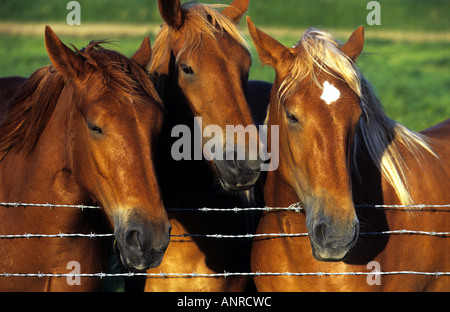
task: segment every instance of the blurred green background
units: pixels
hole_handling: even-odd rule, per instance
[[[256,25],[290,47],[299,40],[306,28],[313,26],[330,30],[341,41],[345,41],[354,29],[361,25],[366,26],[366,42],[363,55],[358,59],[358,64],[365,76],[376,88],[389,116],[414,130],[421,130],[450,117],[450,0],[380,0],[381,10],[381,26],[369,26],[366,21],[368,0],[251,0],[248,13]],[[35,70],[49,63],[43,40],[44,25],[51,25],[63,41],[81,47],[93,39],[109,39],[116,43],[110,47],[130,56],[136,51],[145,35],[149,35],[153,43],[161,21],[156,0],[79,0],[81,7],[81,26],[67,26],[66,21],[68,0],[0,0],[0,76],[22,75],[27,77]],[[270,67],[261,67],[252,44],[253,61],[250,79],[273,80],[274,74]],[[199,2],[229,4],[232,0],[200,1]],[[247,34],[245,18],[241,24]]]

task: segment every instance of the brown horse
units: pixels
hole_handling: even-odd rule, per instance
[[[341,46],[326,32],[310,28],[293,48],[288,48],[255,27],[248,18],[250,33],[263,63],[274,67],[276,72],[267,119],[268,125],[279,125],[279,169],[268,174],[264,190],[266,204],[270,207],[286,207],[299,201],[303,208],[300,212],[288,211],[266,213],[261,219],[256,233],[307,233],[307,236],[282,238],[258,239],[253,242],[251,264],[253,272],[320,272],[335,273],[384,271],[450,272],[450,264],[447,258],[450,242],[445,233],[450,227],[448,211],[428,209],[417,211],[405,209],[377,209],[372,205],[450,204],[448,184],[450,176],[450,120],[420,133],[411,131],[386,116],[373,90],[353,63],[363,50],[364,39],[362,26],[354,32],[347,43]],[[395,273],[390,275],[336,275],[328,277],[306,276],[259,276],[254,279],[259,291],[450,291],[450,277]],[[404,230],[444,232],[443,235],[420,235],[416,233],[401,235],[387,235],[386,231]]]
[[[100,205],[103,209],[86,211],[72,208],[22,207],[0,207],[0,235],[16,234],[105,233],[112,226],[123,264],[130,269],[142,270],[159,265],[169,242],[170,225],[161,199],[153,162],[155,140],[163,122],[163,106],[144,68],[149,63],[150,43],[147,37],[131,60],[114,51],[104,49],[96,42],[89,44],[85,49],[73,51],[63,44],[48,26],[45,31],[45,42],[52,65],[37,70],[19,89],[9,103],[0,126],[0,202]],[[68,264],[76,261],[82,274],[105,272],[109,240],[81,238],[0,239],[0,272],[31,274],[61,274],[70,272]],[[84,291],[100,289],[101,281],[98,277],[83,277],[73,286],[66,278],[46,277],[8,277],[2,274],[0,285],[1,290],[54,291]]]
[[[179,125],[187,126],[192,134],[211,125],[217,125],[225,137],[227,125],[254,125],[246,99],[246,87],[251,60],[247,45],[237,23],[247,9],[249,0],[235,0],[220,13],[215,7],[191,2],[182,5],[178,1],[159,1],[160,12],[165,22],[156,39],[149,73],[154,77],[158,91],[163,100],[167,113],[158,149],[158,176],[166,208],[196,208],[207,207],[230,208],[243,206],[238,196],[222,189],[234,191],[245,190],[253,186],[260,174],[260,160],[252,160],[247,156],[250,140],[258,138],[258,133],[249,133],[240,143],[234,138],[234,146],[240,145],[246,150],[246,158],[238,159],[226,147],[224,137],[219,136],[219,142],[223,142],[223,158],[211,161],[197,160],[189,153],[186,160],[174,161],[172,148],[179,137],[173,137],[172,130]],[[249,270],[250,241],[219,240],[194,237],[173,238],[161,266],[148,273],[207,273],[240,272]],[[177,212],[169,214],[173,235],[192,234],[246,234],[250,231],[245,214],[230,212],[209,213]],[[247,278],[150,278],[146,285],[146,291],[214,291],[245,290],[251,281]],[[198,144],[202,150],[209,138],[200,141],[195,138],[193,145]],[[201,128],[193,123],[195,117],[202,117]]]

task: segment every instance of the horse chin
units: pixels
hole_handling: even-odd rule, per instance
[[[230,192],[239,192],[246,191],[252,188],[258,179],[258,177],[254,178],[249,181],[239,181],[239,179],[228,179],[219,174],[218,176],[219,178],[220,183],[223,189]]]
[[[245,185],[239,184],[241,183],[231,184],[219,178],[219,180],[223,189],[230,192],[237,192],[249,190],[253,185],[254,184]]]
[[[322,248],[320,248],[312,246],[312,253],[315,259],[319,261],[326,262],[338,262],[344,260],[344,259],[348,253],[349,250],[345,249]]]
[[[132,271],[139,272],[145,271],[145,270],[150,268],[151,267],[144,264],[134,264],[129,258],[125,258],[125,260],[121,253],[120,257],[123,264],[126,268]]]
[[[154,268],[158,267],[161,263],[163,258],[164,252],[154,252],[151,258],[146,260],[136,258],[133,254],[126,252],[119,244],[115,244],[114,247],[116,254],[118,254],[123,265],[127,269],[136,272],[142,272],[148,269]]]
[[[252,188],[258,180],[261,172],[257,171],[248,169],[234,170],[229,170],[223,167],[221,162],[217,161],[213,164],[215,164],[216,173],[221,185],[224,190],[232,192],[239,192],[246,191]]]

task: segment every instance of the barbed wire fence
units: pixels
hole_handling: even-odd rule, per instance
[[[137,272],[119,273],[81,273],[77,274],[71,273],[64,274],[54,273],[10,273],[6,272],[0,273],[0,277],[95,277],[99,278],[120,277],[128,278],[142,276],[149,278],[168,278],[172,277],[199,278],[257,277],[262,276],[341,276],[345,275],[358,276],[364,276],[411,275],[434,276],[437,277],[450,276],[450,272],[425,272],[400,270],[385,272],[380,271],[362,272],[234,272],[212,273],[207,274],[194,272],[190,273],[169,273],[165,272],[155,273],[141,273]],[[268,212],[290,211],[299,212],[303,210],[300,203],[295,203],[288,207],[220,208],[179,208],[167,209],[168,212],[198,212],[211,213]],[[272,233],[231,235],[221,234],[184,234],[171,234],[171,237],[182,238],[190,237],[212,239],[239,239],[307,237],[309,233]],[[4,234],[0,235],[0,239],[11,239],[70,238],[86,238],[90,239],[101,238],[111,238],[115,235],[111,233],[60,233],[51,234],[43,233]],[[424,204],[414,205],[365,205],[354,205],[358,208],[371,208],[388,210],[411,211],[450,212],[450,204],[438,205],[428,205]],[[370,232],[363,232],[359,235],[419,235],[446,238],[450,237],[450,232],[425,231],[406,229]],[[15,202],[11,203],[5,202],[0,202],[0,206],[13,207],[47,208],[51,209],[60,208],[72,208],[81,210],[92,209],[103,209],[99,206],[79,205],[70,205],[23,203]]]

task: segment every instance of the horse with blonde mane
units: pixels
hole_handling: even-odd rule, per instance
[[[364,40],[363,27],[358,28],[341,47],[329,33],[315,29],[307,30],[300,41],[292,48],[286,47],[259,29],[248,19],[250,33],[263,63],[272,66],[276,71],[266,123],[279,126],[280,165],[276,171],[268,173],[264,189],[265,200],[268,207],[287,207],[300,201],[302,208],[295,211],[273,211],[263,214],[256,233],[308,233],[298,236],[254,239],[251,258],[252,271],[262,273],[254,279],[259,291],[450,291],[450,276],[433,272],[450,272],[450,263],[446,260],[450,244],[448,233],[450,226],[449,211],[441,208],[413,209],[413,204],[440,205],[450,204],[448,185],[450,177],[450,119],[417,134],[386,116],[371,86],[355,65],[355,60],[362,52]],[[263,272],[293,272],[280,276],[264,276]],[[407,205],[401,208],[384,209],[373,205]],[[374,265],[385,274],[369,276]],[[332,273],[330,277],[319,277],[313,272]],[[425,235],[420,231],[429,231],[430,235]],[[347,272],[363,272],[363,274],[352,274]]]
[[[57,278],[58,274],[74,273],[69,263],[78,262],[81,274],[93,275],[106,271],[108,251],[112,249],[113,240],[102,238],[85,238],[92,234],[107,234],[114,228],[115,243],[123,263],[129,270],[142,270],[159,265],[169,242],[170,225],[161,198],[154,165],[155,141],[163,122],[163,106],[145,69],[150,60],[150,43],[148,36],[131,59],[102,47],[99,42],[92,42],[85,49],[73,51],[61,42],[48,25],[45,31],[45,43],[52,65],[39,68],[26,82],[23,78],[4,80],[20,87],[9,101],[0,120],[0,200],[3,204],[0,208],[0,289],[4,291],[85,291],[100,290],[103,283],[100,278],[93,276],[80,276],[77,283],[69,283],[67,278]],[[28,207],[19,203],[98,206],[102,209],[81,209],[61,207]],[[31,234],[10,239],[10,235],[26,234]],[[69,234],[69,237],[58,237],[58,233]],[[7,207],[6,203],[18,203]],[[27,278],[21,274],[31,274]]]
[[[249,0],[235,0],[228,6],[207,5],[191,2],[181,5],[179,0],[159,1],[160,13],[165,22],[155,40],[150,72],[167,111],[167,116],[161,135],[158,156],[158,173],[165,206],[169,209],[210,207],[223,208],[222,212],[169,212],[173,238],[160,267],[147,271],[151,273],[195,273],[209,274],[229,272],[244,272],[249,270],[250,241],[220,240],[188,236],[192,234],[225,234],[234,235],[251,233],[256,226],[248,222],[251,217],[244,213],[237,214],[226,208],[243,207],[237,192],[249,190],[259,179],[261,160],[253,160],[248,157],[250,141],[258,138],[258,133],[248,133],[243,141],[234,138],[234,151],[238,150],[238,145],[247,152],[244,159],[238,159],[233,151],[227,150],[226,141],[227,126],[241,125],[245,127],[254,123],[246,100],[247,79],[251,61],[247,43],[237,24],[247,9]],[[216,133],[214,137],[223,143],[223,158],[211,161],[197,160],[190,155],[185,159],[177,161],[173,159],[172,148],[179,138],[173,136],[172,129],[181,125],[193,133],[204,130],[208,125],[217,125],[222,130],[223,138]],[[225,278],[148,278],[145,291],[242,291],[253,285],[249,277]],[[199,143],[201,150],[210,139],[203,137],[201,141],[194,142],[199,138],[192,138],[193,146]],[[201,127],[194,123],[194,117],[202,117]],[[225,7],[221,12],[215,9]]]

